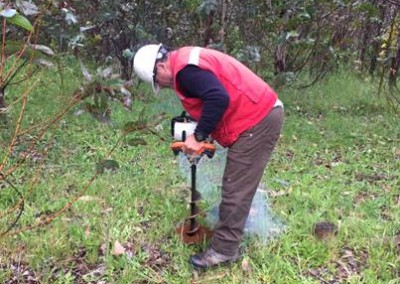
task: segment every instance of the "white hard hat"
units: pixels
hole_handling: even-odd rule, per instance
[[[138,77],[146,82],[151,83],[154,93],[158,92],[160,88],[158,84],[155,82],[154,73],[155,64],[161,47],[162,47],[162,44],[150,44],[142,47],[136,52],[134,59],[134,70]]]

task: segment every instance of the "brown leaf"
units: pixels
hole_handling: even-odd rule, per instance
[[[251,265],[247,259],[245,258],[244,258],[241,264],[242,271],[249,274],[249,272],[250,274],[252,270]]]
[[[107,245],[108,244],[104,243],[100,246],[99,252],[101,256],[102,254],[102,256],[106,255],[107,249]]]
[[[85,236],[88,237],[89,237],[91,233],[90,226],[87,226],[85,230]]]
[[[400,255],[400,233],[394,237],[394,244],[397,249],[397,251]]]
[[[116,256],[119,256],[125,254],[125,249],[117,239],[114,244],[113,254]]]
[[[260,190],[260,192],[264,192],[267,193],[268,196],[273,197],[278,197],[287,195],[291,193],[292,189],[292,188],[287,189],[289,190],[283,190],[279,191],[269,190],[263,191],[265,190]]]
[[[79,197],[78,201],[79,200],[84,202],[97,201],[101,201],[101,199],[97,197],[93,196],[84,195],[84,196]]]

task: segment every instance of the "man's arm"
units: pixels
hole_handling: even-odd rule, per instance
[[[177,74],[177,79],[181,88],[182,93],[187,97],[194,98],[200,98],[203,102],[203,108],[201,117],[196,128],[195,133],[200,137],[207,137],[215,128],[221,119],[229,104],[229,95],[217,78],[212,72],[204,70],[194,65],[188,65]]]

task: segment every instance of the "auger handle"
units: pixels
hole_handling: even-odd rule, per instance
[[[212,158],[215,152],[216,148],[214,145],[208,142],[204,142],[203,145],[203,147],[196,152],[197,155],[201,155],[205,154],[208,158]],[[173,142],[170,147],[175,155],[179,154],[180,151],[181,153],[183,146],[184,148],[185,144],[184,142]]]

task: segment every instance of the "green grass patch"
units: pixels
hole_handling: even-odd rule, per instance
[[[280,96],[285,105],[286,119],[280,141],[263,178],[268,190],[268,201],[272,211],[286,226],[286,230],[277,237],[266,242],[254,236],[247,236],[243,244],[244,258],[234,265],[199,274],[194,273],[188,262],[189,254],[206,248],[207,244],[188,246],[181,244],[173,228],[187,216],[187,182],[169,148],[170,118],[182,111],[172,92],[163,91],[155,98],[143,84],[135,87],[135,102],[130,112],[116,102],[111,103],[111,122],[106,124],[96,121],[79,103],[46,131],[45,135],[37,141],[41,127],[63,110],[82,81],[78,69],[64,67],[63,72],[64,84],[61,88],[60,76],[52,72],[44,73],[37,87],[31,91],[21,128],[28,131],[20,136],[4,166],[3,172],[24,161],[0,186],[0,227],[5,230],[16,218],[19,208],[12,208],[20,199],[16,189],[24,196],[24,211],[9,235],[0,239],[0,282],[27,281],[28,275],[43,283],[326,283],[333,281],[352,283],[397,283],[400,278],[400,227],[399,166],[400,158],[398,117],[388,111],[383,101],[375,96],[370,82],[360,81],[350,74],[337,74],[324,83],[305,90],[284,89]],[[4,160],[20,111],[20,104],[16,103],[8,110],[9,123],[2,133],[0,158]],[[317,239],[313,231],[314,225],[322,220],[337,225],[337,234],[326,240]],[[158,126],[123,135],[123,128],[128,122],[143,121],[149,124],[160,119]],[[9,91],[8,100],[15,101],[28,84]],[[98,174],[99,165],[105,159],[113,162]],[[118,243],[123,247],[123,253],[116,255]],[[50,222],[27,229],[51,218]],[[145,145],[132,143],[139,140],[145,141]],[[63,212],[52,219],[63,208]]]

